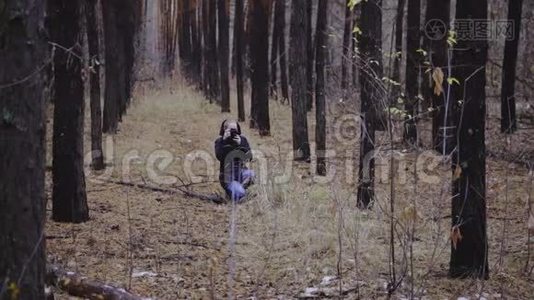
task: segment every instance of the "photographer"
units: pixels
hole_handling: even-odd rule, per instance
[[[221,125],[219,136],[215,142],[215,151],[217,159],[220,161],[220,169],[219,180],[226,193],[232,200],[237,201],[241,200],[246,194],[246,190],[253,182],[255,176],[254,172],[246,167],[244,164],[252,159],[251,150],[247,138],[241,134],[240,125],[235,121],[225,120]]]

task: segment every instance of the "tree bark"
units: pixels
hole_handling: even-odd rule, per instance
[[[457,111],[456,120],[458,127],[458,149],[453,153],[452,170],[453,175],[452,224],[451,236],[452,240],[449,276],[455,278],[475,277],[487,279],[489,274],[488,261],[488,250],[486,220],[486,172],[485,123],[486,111],[485,107],[486,65],[488,46],[488,40],[459,39],[454,52],[453,64],[455,68],[452,76],[460,81],[460,85],[455,85],[453,89],[453,100],[462,99]],[[456,13],[456,20],[487,20],[487,0],[466,0],[457,2]]]
[[[408,0],[407,25],[407,44],[406,81],[405,117],[404,130],[404,141],[410,145],[416,145],[418,137],[417,136],[417,128],[418,100],[419,72],[419,55],[417,51],[421,48],[420,41],[420,28],[421,0]]]
[[[252,94],[255,112],[255,124],[258,129],[261,136],[270,135],[269,102],[269,29],[269,19],[271,7],[271,0],[252,0],[251,4],[253,23],[251,34],[251,55],[253,56],[252,63]]]
[[[280,39],[278,44],[280,69],[280,77],[281,83],[282,97],[283,101],[289,101],[289,85],[287,65],[287,56],[288,58],[286,43],[286,5],[287,5],[286,1],[281,1],[280,8],[280,30],[279,37]]]
[[[306,27],[307,29],[306,4],[307,0],[292,0],[290,38],[290,76],[292,91],[291,99],[293,124],[292,128],[294,159],[299,161],[301,160],[306,161],[310,161],[310,148],[308,136],[307,111],[308,92],[307,85],[307,67],[308,57],[307,48],[302,46],[307,44],[307,38]]]
[[[454,100],[450,98],[448,82],[445,79],[442,84],[442,93],[435,93],[434,90],[436,84],[429,74],[423,82],[424,88],[427,92],[423,94],[431,95],[432,106],[433,110],[432,119],[432,134],[434,149],[444,155],[448,155],[452,151],[456,144],[452,118],[453,117],[452,104]],[[425,26],[427,47],[433,72],[440,68],[446,78],[450,77],[449,70],[449,48],[447,42],[447,30],[449,29],[450,17],[450,0],[445,0],[441,1],[432,1],[427,3],[426,20],[426,24],[430,24],[431,20],[438,20],[441,24],[446,26],[440,31],[432,32]],[[439,30],[440,26],[435,28]]]
[[[208,34],[208,54],[209,82],[210,86],[209,93],[210,99],[211,99],[218,103],[221,103],[220,82],[220,77],[218,60],[217,53],[217,4],[216,0],[210,0],[208,8],[209,12],[209,16],[208,23],[209,27]]]
[[[328,0],[319,0],[317,17],[316,38],[316,111],[316,142],[317,162],[316,171],[318,175],[326,176],[326,161],[325,157],[326,153],[326,123],[325,82],[325,65],[328,43],[327,41],[328,37],[327,29],[328,19]]]
[[[101,170],[105,168],[103,151],[102,146],[102,113],[101,100],[100,77],[100,58],[99,51],[100,48],[97,17],[98,13],[97,0],[89,0],[85,2],[85,13],[87,28],[87,35],[90,63],[90,100],[91,122],[91,140],[92,162],[91,166],[95,170]]]
[[[508,4],[508,20],[511,21],[514,27],[512,38],[506,41],[504,53],[502,81],[501,102],[501,132],[510,134],[517,130],[517,126],[515,100],[515,82],[519,42],[519,38],[521,30],[522,0],[510,0]]]
[[[103,122],[103,131],[106,133],[116,133],[118,129],[118,125],[129,104],[131,96],[131,91],[133,84],[132,76],[135,54],[135,34],[138,27],[135,21],[135,12],[134,8],[138,1],[122,0],[107,0],[102,2],[103,10],[105,45],[105,92]]]
[[[46,35],[44,30],[45,22],[45,1],[7,0],[2,2],[4,8],[0,13],[0,67],[0,173],[3,178],[0,182],[0,270],[1,286],[5,284],[5,299],[44,299],[45,251],[44,229],[45,213],[45,87],[47,80],[46,72],[49,54]]]
[[[82,77],[83,66],[81,41],[82,33],[80,24],[81,12],[81,3],[77,0],[50,0],[50,7],[52,11],[51,20],[51,35],[54,43],[70,50],[56,49],[54,57],[54,119],[53,142],[53,220],[60,222],[69,222],[78,223],[87,221],[89,217],[85,186],[83,142],[84,130],[84,83]]]
[[[243,84],[243,56],[244,46],[243,42],[244,34],[244,9],[243,0],[236,0],[235,7],[235,30],[236,50],[236,55],[235,59],[236,65],[236,84],[237,92],[238,114],[238,119],[241,123],[245,121],[244,95]]]
[[[341,89],[343,94],[343,98],[345,101],[347,96],[348,82],[348,68],[350,59],[350,55],[352,54],[351,48],[352,24],[352,12],[349,4],[350,0],[346,1],[345,13],[344,28],[342,48],[341,67]]]
[[[397,0],[397,9],[395,19],[395,44],[394,63],[393,67],[392,80],[400,84],[398,86],[394,86],[394,100],[401,96],[401,77],[400,68],[402,63],[403,51],[403,37],[404,13],[406,4],[406,0]]]
[[[382,18],[382,0],[370,0],[362,2],[362,6],[361,37],[359,41],[359,47],[363,58],[367,62],[362,64],[360,71],[361,93],[361,127],[360,150],[359,179],[357,202],[358,207],[363,208],[367,208],[372,204],[374,197],[374,175],[375,168],[374,151],[375,133],[377,121],[377,109],[383,95],[377,88],[374,82],[378,78],[382,78],[382,52],[381,48],[382,40],[381,34]],[[372,61],[377,63],[369,63]]]
[[[203,0],[202,3],[202,38],[202,74],[203,88],[205,96],[209,99],[211,104],[213,100],[210,95],[210,75],[209,58],[210,54],[209,49],[209,5],[208,0]]]
[[[277,71],[277,65],[279,57],[279,51],[278,51],[280,39],[280,27],[281,21],[280,19],[285,17],[281,13],[281,7],[284,5],[283,0],[274,0],[274,13],[272,31],[271,55],[270,59],[270,63],[271,71],[270,69],[271,83],[270,92],[271,96],[278,98],[277,85],[278,72]]]
[[[307,60],[306,68],[307,86],[307,111],[311,111],[313,107],[314,95],[314,57],[315,49],[313,45],[313,32],[312,23],[313,5],[313,1],[306,1],[306,19],[307,17],[306,26],[306,31],[307,39],[306,37]]]
[[[230,100],[229,77],[229,22],[228,13],[227,0],[218,0],[218,11],[219,33],[219,42],[218,46],[219,56],[220,80],[221,88],[221,108],[222,112],[230,112]]]

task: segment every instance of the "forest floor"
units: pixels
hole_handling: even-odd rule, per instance
[[[408,298],[412,290],[419,299],[455,299],[462,297],[473,299],[533,299],[534,275],[524,273],[528,259],[527,224],[527,208],[532,186],[532,175],[524,165],[509,161],[518,155],[532,159],[534,130],[522,129],[510,141],[498,133],[496,119],[490,119],[488,126],[488,146],[493,154],[487,161],[487,195],[490,280],[448,280],[447,273],[450,250],[450,163],[430,151],[407,151],[399,141],[390,144],[385,133],[379,133],[377,169],[376,202],[371,210],[357,210],[355,194],[358,158],[358,126],[348,106],[337,105],[329,110],[328,149],[335,150],[329,159],[330,177],[315,178],[312,164],[292,162],[291,111],[289,106],[271,101],[272,136],[262,138],[242,123],[244,133],[258,152],[253,166],[260,175],[247,201],[234,207],[230,204],[219,205],[185,196],[116,184],[120,181],[138,183],[170,189],[186,188],[205,194],[222,191],[217,181],[218,165],[214,159],[213,146],[221,121],[236,114],[221,114],[218,106],[211,104],[190,87],[179,83],[170,88],[159,88],[157,92],[139,90],[116,136],[106,138],[108,169],[102,173],[86,172],[87,192],[91,220],[83,224],[60,224],[50,220],[51,173],[47,174],[48,197],[47,241],[48,261],[85,276],[127,289],[138,295],[159,299],[219,299],[231,296],[240,299],[278,299],[342,297],[349,299],[387,298],[387,283],[390,278],[390,195],[389,156],[393,153],[397,162],[394,185],[396,278],[400,283],[393,296],[394,300]],[[411,224],[415,224],[414,243],[410,245],[409,238]],[[422,124],[423,138],[428,135],[427,122]],[[530,254],[530,268],[534,263],[534,254]],[[235,231],[231,231],[231,222],[235,220]],[[413,176],[416,165],[419,176]],[[314,124],[312,112],[309,123]],[[309,134],[313,141],[314,129]],[[398,137],[400,127],[394,130]]]

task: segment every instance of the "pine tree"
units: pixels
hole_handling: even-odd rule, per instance
[[[2,24],[0,31],[0,98],[0,173],[2,177],[0,184],[0,291],[1,299],[45,299],[45,267],[46,257],[44,232],[45,212],[45,104],[46,68],[50,55],[47,44],[48,39],[43,29],[45,25],[45,1],[7,0],[2,2]]]

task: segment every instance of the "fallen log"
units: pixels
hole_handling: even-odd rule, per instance
[[[132,187],[142,189],[158,192],[169,194],[182,194],[188,197],[194,198],[219,204],[225,203],[226,199],[218,194],[214,193],[210,194],[201,194],[179,186],[175,188],[164,188],[156,186],[149,185],[141,183],[135,183],[117,180],[104,180],[104,182],[112,183],[114,184]]]
[[[132,294],[121,288],[114,287],[106,284],[88,279],[73,272],[68,272],[56,266],[47,266],[46,281],[47,285],[55,287],[67,293],[72,296],[84,298],[92,300],[148,300],[148,298],[143,298]]]

